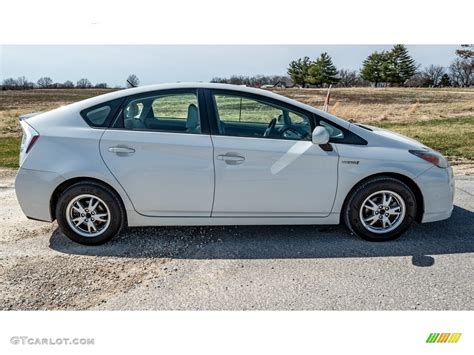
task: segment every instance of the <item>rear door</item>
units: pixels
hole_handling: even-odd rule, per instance
[[[312,143],[311,134],[314,126],[311,113],[296,111],[282,103],[274,102],[262,97],[250,97],[238,92],[215,90],[206,94],[209,110],[214,118],[217,130],[212,136],[214,147],[215,171],[215,196],[212,217],[322,217],[330,214],[334,200],[337,186],[337,175],[338,155],[335,150],[328,151]]]
[[[151,216],[197,216],[210,217],[212,207],[214,187],[213,146],[209,133],[206,114],[199,99],[198,90],[171,90],[144,94],[129,98],[125,103],[121,114],[112,128],[105,132],[100,142],[100,152],[107,166],[129,196],[137,212]]]

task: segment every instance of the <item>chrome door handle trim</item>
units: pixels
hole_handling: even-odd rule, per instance
[[[126,147],[121,147],[118,146],[114,147],[110,147],[108,150],[113,153],[134,153],[135,151],[135,149],[134,148]]]
[[[245,157],[242,156],[234,153],[225,153],[227,154],[219,155],[216,157],[218,158],[216,159],[225,161],[227,164],[234,165],[239,164],[245,161]]]

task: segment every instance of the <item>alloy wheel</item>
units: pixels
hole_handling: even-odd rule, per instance
[[[404,220],[406,209],[405,203],[402,197],[398,194],[392,191],[387,190],[383,190],[373,193],[365,199],[360,208],[359,214],[360,220],[365,229],[373,233],[380,234],[387,233],[396,229]]]
[[[84,237],[95,237],[105,232],[110,224],[111,217],[109,208],[105,202],[97,196],[89,194],[84,194],[77,196],[70,201],[66,209],[66,219],[68,224],[75,232]]]

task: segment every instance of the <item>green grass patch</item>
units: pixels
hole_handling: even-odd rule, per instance
[[[463,118],[439,119],[435,120],[400,123],[392,122],[378,122],[374,124],[379,127],[388,129],[418,140],[429,147],[437,150],[452,160],[463,159],[474,160],[474,117],[467,117]]]
[[[18,168],[19,162],[19,154],[20,144],[21,138],[17,137],[0,137],[0,167],[14,168]]]

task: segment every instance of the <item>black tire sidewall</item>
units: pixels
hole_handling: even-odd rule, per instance
[[[410,188],[404,183],[396,179],[388,177],[384,178],[383,177],[370,180],[360,186],[353,192],[345,209],[345,221],[350,230],[358,236],[364,239],[372,241],[383,241],[392,240],[398,237],[405,231],[406,231],[415,219],[417,207],[416,203],[416,199]],[[374,193],[383,190],[393,191],[398,194],[404,201],[406,210],[403,222],[395,229],[387,233],[379,234],[371,232],[364,227],[360,220],[359,212],[362,204],[367,197]]]
[[[96,245],[104,243],[118,234],[123,227],[124,221],[124,212],[120,202],[113,192],[106,188],[98,184],[87,182],[86,182],[73,185],[63,192],[59,198],[56,207],[56,218],[61,231],[70,239],[78,243],[88,245]],[[108,206],[110,213],[110,224],[105,232],[95,237],[84,237],[75,232],[69,225],[66,218],[66,210],[70,201],[81,194],[88,194],[96,196],[104,201]]]

